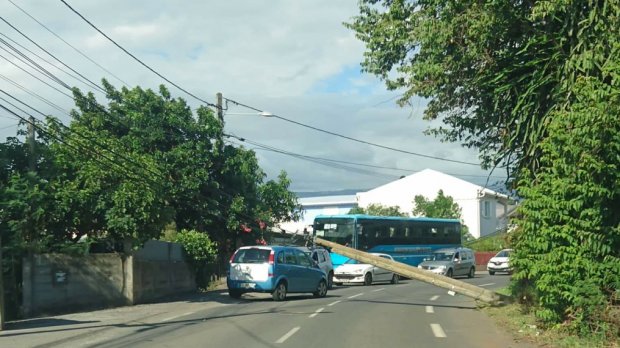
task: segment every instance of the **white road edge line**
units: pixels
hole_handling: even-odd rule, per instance
[[[365,293],[358,293],[360,294],[353,295],[348,297],[348,299],[350,299],[360,296],[361,296]]]
[[[292,329],[287,333],[275,342],[277,344],[283,343],[300,329],[300,327],[296,327]]]
[[[445,338],[447,337],[444,331],[440,325],[440,324],[439,324],[434,323],[430,324],[432,330],[435,337],[440,338]]]
[[[332,306],[336,304],[341,302],[341,300],[338,300],[329,304],[328,305],[328,306]]]
[[[372,290],[372,292],[376,292],[380,291],[385,290],[385,288],[382,288],[378,289]]]
[[[318,314],[324,310],[324,308],[320,308],[316,310],[313,314],[309,315],[309,318],[313,318],[314,317]]]
[[[426,313],[434,313],[434,309],[433,306],[426,306]]]
[[[434,301],[438,299],[440,296],[438,295],[436,295],[432,297],[431,296],[430,301]]]
[[[478,285],[481,287],[495,285],[495,283],[486,283],[488,284],[484,284]]]

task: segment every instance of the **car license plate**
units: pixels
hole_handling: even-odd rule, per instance
[[[243,283],[245,284],[241,284],[241,288],[247,289],[251,289],[255,288],[255,284],[251,283]]]

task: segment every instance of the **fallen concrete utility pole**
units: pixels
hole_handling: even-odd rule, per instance
[[[356,260],[388,270],[405,277],[422,281],[484,302],[493,305],[499,305],[508,301],[507,297],[490,290],[473,285],[441,275],[434,274],[428,271],[419,269],[415,267],[398,262],[389,260],[361,251],[356,250],[348,247],[319,238],[315,238],[315,243],[325,247],[330,248],[332,252],[346,256]]]

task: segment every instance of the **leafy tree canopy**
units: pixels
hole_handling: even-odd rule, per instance
[[[420,216],[432,218],[461,219],[461,209],[459,205],[455,203],[453,198],[444,194],[443,190],[439,190],[436,199],[430,200],[422,195],[416,195],[413,202],[414,206],[412,213],[415,216]]]
[[[546,136],[546,130],[554,111],[566,104],[570,96],[565,89],[575,83],[575,77],[581,74],[597,76],[607,80],[611,78],[603,67],[614,63],[608,58],[617,56],[619,5],[617,1],[513,1],[505,0],[488,2],[472,1],[450,1],[360,0],[360,15],[346,24],[366,46],[362,67],[364,71],[374,74],[385,80],[388,89],[404,91],[399,101],[404,106],[415,96],[427,98],[428,104],[423,117],[428,120],[441,120],[444,125],[428,131],[446,140],[462,142],[465,146],[479,148],[485,166],[506,165],[507,169],[526,168],[536,169],[540,141]]]

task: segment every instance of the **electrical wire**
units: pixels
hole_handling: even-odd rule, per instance
[[[149,70],[164,80],[183,92],[197,100],[207,105],[216,109],[220,109],[220,107],[201,98],[190,92],[172,81],[148,65],[131,53],[126,49],[115,41],[96,26],[71,6],[64,0],[61,0],[61,2],[88,24],[116,46],[136,61]]]
[[[38,80],[49,87],[70,98],[70,100],[74,98],[70,95],[66,93],[44,81],[40,78],[34,75],[30,72],[26,70],[9,59],[0,54],[0,58],[2,58],[19,69],[26,73],[32,77]]]
[[[0,35],[4,37],[8,40],[15,44],[44,62],[67,75],[83,84],[89,88],[91,88],[87,81],[82,80],[77,76],[68,72],[61,67],[54,64],[48,60],[42,57],[36,53],[4,34],[0,32]],[[32,59],[28,57],[22,52],[13,46],[9,44],[4,40],[0,38],[0,42],[2,42],[7,46],[22,56],[32,62]]]
[[[59,78],[37,63],[29,57],[25,55],[20,51],[16,49],[1,38],[0,39],[0,43],[4,43],[8,47],[15,51],[17,55],[3,47],[0,46],[0,48],[21,62],[25,65],[38,72],[61,86],[70,90],[72,86],[70,86]]]
[[[226,136],[233,137],[239,140],[255,146],[259,150],[264,150],[282,154],[316,163],[318,161],[330,163],[337,163],[381,169],[394,170],[411,173],[415,173],[421,171],[418,169],[409,169],[393,167],[381,166],[373,165],[362,163],[338,160],[325,158],[306,155],[295,153],[285,150],[266,145],[249,140],[247,138],[235,136],[229,134],[225,134]],[[489,176],[485,175],[473,175],[461,174],[445,173],[457,177],[489,178]],[[500,179],[498,176],[494,178]]]
[[[70,47],[75,51],[94,64],[105,72],[113,77],[120,82],[126,86],[130,85],[95,61],[88,56],[77,48],[72,45],[68,42],[41,22],[34,17],[29,13],[16,4],[11,0],[7,0],[12,4],[33,20],[45,29],[64,43]]]
[[[354,138],[330,131],[312,126],[296,121],[274,114],[269,114],[262,110],[227,98],[224,99],[229,102],[258,112],[268,117],[272,117],[297,125],[334,136],[346,139],[352,141],[368,145],[393,151],[426,158],[443,161],[476,166],[480,166],[481,164],[450,159],[418,153],[400,149],[366,141]]]
[[[33,44],[46,53],[55,60],[85,80],[89,82],[92,86],[105,94],[106,92],[102,87],[95,83],[90,80],[80,73],[69,66],[59,59],[54,55],[45,49],[25,34],[6,20],[0,15],[0,20],[4,21],[8,25]]]
[[[333,168],[343,169],[349,171],[370,176],[393,179],[397,178],[397,176],[390,175],[386,174],[362,169],[353,167],[331,162],[325,161],[321,159],[316,158],[312,158],[308,156],[298,155],[287,151],[269,147],[265,145],[259,144],[251,141],[247,139],[228,134],[224,136],[232,137],[239,140],[256,146],[267,147],[271,151],[279,153],[300,159],[319,164]]]
[[[35,119],[34,122],[21,116],[3,104],[0,104],[0,108],[19,118],[23,121],[31,125],[40,132],[66,145],[79,153],[83,153],[84,150],[88,151],[92,160],[104,166],[111,164],[117,165],[119,172],[129,179],[133,180],[138,183],[143,182],[149,182],[157,187],[159,186],[159,183],[153,181],[143,176],[138,176],[141,174],[127,171],[126,166],[106,156],[91,149],[89,149],[83,146],[79,147],[68,142],[49,131],[45,129],[45,126],[41,126],[36,123],[41,121],[19,108],[16,108]],[[110,163],[105,163],[92,155],[99,156],[107,160]],[[0,97],[0,98],[6,102],[5,98]],[[136,177],[132,175],[136,173]]]
[[[66,110],[56,104],[41,96],[37,94],[23,86],[11,79],[1,74],[0,73],[0,78],[6,81],[30,95],[38,99],[46,104],[51,107],[67,115],[69,115],[69,111]]]

